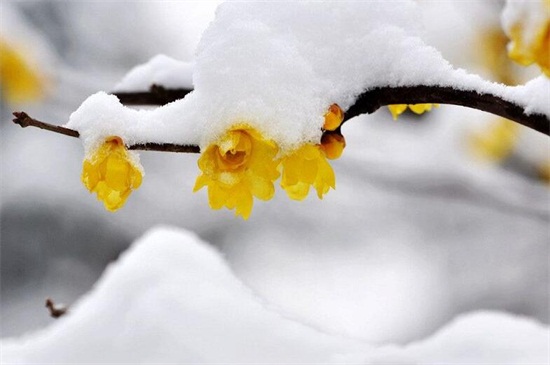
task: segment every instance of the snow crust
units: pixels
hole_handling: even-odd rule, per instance
[[[144,64],[135,67],[127,73],[123,79],[114,87],[114,91],[125,92],[148,91],[153,84],[161,85],[167,88],[180,88],[193,89],[192,77],[193,67],[192,63],[179,61],[165,55],[157,55]]]
[[[195,91],[166,108],[140,112],[136,127],[136,115],[103,94],[92,95],[71,117],[67,126],[76,129],[84,135],[84,143],[89,146],[106,137],[106,131],[115,132],[127,142],[173,142],[206,146],[218,138],[233,124],[248,124],[279,144],[283,154],[303,143],[319,141],[325,113],[331,104],[338,103],[344,110],[352,105],[358,94],[366,90],[383,86],[437,85],[494,94],[527,107],[528,112],[550,114],[550,107],[544,97],[532,97],[533,93],[542,93],[534,85],[547,89],[547,83],[538,81],[527,89],[506,87],[453,68],[436,49],[428,45],[420,38],[419,9],[412,0],[395,1],[343,2],[230,2],[219,5],[215,19],[203,35],[198,47],[193,78]],[[189,69],[161,56],[133,71],[118,86],[125,90],[135,86],[142,91],[147,81],[171,79],[170,86],[189,87]],[[165,65],[181,74],[177,75],[168,71],[160,75]],[[101,112],[96,112],[89,105],[95,105]]]
[[[494,363],[523,364],[548,362],[549,329],[531,320],[494,312],[478,312],[461,316],[429,338],[406,346],[375,346],[359,341],[322,333],[315,329],[284,317],[255,295],[234,276],[221,254],[190,232],[161,226],[150,231],[134,244],[118,261],[108,268],[93,290],[70,309],[70,313],[46,329],[17,339],[5,339],[2,344],[2,361],[7,364],[86,363],[317,363],[363,364]]]

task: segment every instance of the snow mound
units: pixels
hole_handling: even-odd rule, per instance
[[[148,91],[152,85],[161,85],[167,88],[176,88],[193,89],[192,79],[193,67],[192,63],[179,61],[164,55],[157,55],[144,64],[135,67],[127,73],[121,81],[115,86],[114,90],[120,92],[127,92]]]
[[[16,341],[3,343],[3,363],[193,363],[245,363],[330,362],[331,354],[350,349],[346,341],[335,339],[267,310],[257,298],[235,278],[219,253],[190,232],[169,228],[157,228],[146,234],[115,264],[108,268],[91,293],[72,308],[70,314],[44,331]]]
[[[403,347],[389,346],[375,348],[367,343],[326,334],[280,315],[256,297],[231,272],[220,253],[191,233],[174,228],[161,227],[152,230],[139,240],[116,263],[109,267],[91,292],[71,308],[70,313],[45,330],[16,339],[4,340],[2,344],[2,363],[36,364],[55,363],[330,363],[371,364],[484,363],[524,364],[548,361],[549,329],[530,320],[499,313],[483,312],[462,316],[429,339]]]
[[[460,316],[428,339],[398,349],[394,348],[383,349],[374,357],[369,359],[366,363],[383,364],[389,364],[389,360],[396,360],[396,364],[430,364],[439,363],[463,365],[471,364],[546,364],[550,359],[550,333],[548,328],[528,318],[515,317],[505,313],[484,311],[479,311]]]

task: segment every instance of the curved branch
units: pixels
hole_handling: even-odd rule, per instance
[[[458,90],[451,87],[435,86],[421,86],[406,87],[388,87],[376,88],[362,93],[345,113],[345,121],[364,113],[371,114],[382,106],[396,104],[409,104],[432,103],[458,105],[480,110],[500,116],[550,136],[550,120],[547,116],[540,114],[532,114],[528,115],[524,113],[524,108],[512,102],[503,99],[499,96],[486,93],[480,93],[474,90]]]
[[[24,128],[31,126],[69,136],[78,138],[80,135],[78,131],[60,126],[55,125],[34,119],[24,112],[13,112],[14,117],[13,122]],[[192,153],[200,153],[200,149],[199,146],[193,145],[182,145],[170,143],[143,143],[126,146],[130,150],[143,150],[150,151],[169,152]]]
[[[365,113],[371,114],[382,106],[396,104],[409,104],[430,103],[447,104],[463,106],[488,112],[505,118],[550,136],[550,119],[544,114],[525,114],[522,107],[499,96],[487,93],[481,93],[474,90],[458,90],[451,87],[418,85],[406,87],[382,87],[366,91],[358,96],[355,103],[346,111],[344,121]],[[153,85],[149,92],[127,93],[114,94],[125,104],[162,105],[182,98],[193,90],[181,89],[167,89],[161,86]],[[14,122],[24,128],[32,126],[73,137],[79,137],[78,131],[40,121],[30,117],[25,112],[14,112]],[[127,146],[132,150],[141,150],[171,152],[200,153],[200,148],[195,145],[182,145],[167,143],[144,143]]]
[[[430,103],[455,105],[467,107],[491,113],[508,119],[550,136],[550,120],[547,116],[540,114],[525,114],[523,107],[506,100],[499,96],[486,93],[481,93],[475,90],[459,90],[451,87],[418,85],[406,87],[381,87],[366,91],[358,96],[354,104],[345,112],[345,121],[362,114],[371,114],[383,106],[395,104],[409,104]],[[123,93],[115,93],[119,98],[122,104],[133,105],[163,105],[182,98],[193,90],[183,89],[169,89],[153,84],[149,92]]]

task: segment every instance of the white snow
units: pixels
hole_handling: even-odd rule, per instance
[[[167,88],[176,88],[193,89],[192,77],[193,67],[192,63],[179,61],[165,55],[157,55],[144,64],[135,67],[127,73],[121,81],[114,87],[114,91],[121,92],[127,92],[148,91],[152,85],[161,85]]]
[[[532,321],[502,313],[480,312],[461,316],[433,336],[407,346],[374,346],[355,340],[327,334],[282,316],[254,294],[236,278],[219,252],[187,231],[166,227],[159,227],[148,232],[115,263],[108,268],[93,290],[72,307],[67,315],[46,329],[15,339],[5,339],[2,344],[2,364],[89,363],[335,363],[364,364],[488,363],[527,364],[548,361],[548,328]]]
[[[93,96],[95,108],[89,108],[88,100],[71,118],[67,126],[79,130],[84,136],[84,143],[90,145],[105,137],[105,130],[111,129],[126,141],[141,142],[169,142],[198,144],[204,148],[233,125],[247,123],[278,143],[284,154],[303,142],[319,142],[324,112],[335,102],[345,109],[352,105],[357,95],[366,90],[380,86],[438,85],[496,94],[527,107],[528,112],[550,114],[550,107],[543,97],[532,98],[529,94],[540,90],[531,85],[528,93],[484,80],[463,70],[454,70],[436,49],[425,44],[418,36],[418,10],[414,2],[404,0],[388,2],[291,2],[277,3],[255,2],[230,2],[220,5],[216,13],[216,18],[205,32],[198,48],[193,80],[196,91],[170,106],[170,112],[142,111],[136,124],[135,114],[112,102],[108,108],[99,106],[106,97]],[[177,76],[169,72],[157,77],[159,68],[170,61],[160,57],[128,75],[123,87],[134,85],[142,90],[148,80],[174,78],[172,86],[188,87],[188,69]],[[536,82],[544,90],[549,86],[545,83]]]

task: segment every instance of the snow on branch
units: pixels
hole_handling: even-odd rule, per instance
[[[80,136],[78,131],[60,126],[40,121],[31,117],[26,112],[13,112],[14,117],[13,122],[24,128],[31,126],[68,136],[79,138]],[[144,150],[149,151],[172,152],[199,153],[201,149],[195,145],[182,145],[170,143],[140,143],[128,146],[128,150]]]
[[[418,85],[405,87],[384,87],[371,89],[358,96],[355,102],[346,112],[345,117],[346,121],[365,113],[372,114],[382,106],[396,104],[409,104],[430,103],[447,104],[463,106],[491,113],[508,119],[542,133],[550,136],[550,120],[546,115],[534,113],[527,115],[523,107],[497,95],[473,90],[459,90],[451,87]],[[149,92],[119,92],[115,94],[124,105],[163,105],[180,99],[192,91],[188,89],[170,89],[157,85],[152,85]],[[73,137],[79,137],[79,131],[51,124],[32,118],[24,112],[14,112],[13,122],[24,128],[30,126]],[[183,145],[171,143],[138,143],[127,147],[132,150],[139,150],[171,152],[200,153],[200,148],[196,145]]]

